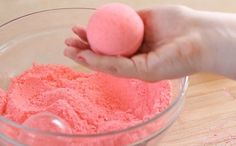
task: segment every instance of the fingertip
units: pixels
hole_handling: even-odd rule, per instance
[[[73,32],[75,32],[77,28],[77,26],[73,26],[72,29]]]
[[[81,40],[85,41],[86,43],[88,41],[87,38],[86,28],[82,26],[74,26],[73,28],[72,26],[72,31],[81,38]]]
[[[78,31],[78,26],[74,26],[73,25],[72,30],[76,35]]]
[[[90,49],[90,48],[89,44],[83,41],[78,38],[67,38],[66,40],[65,38],[65,42],[64,40],[65,44],[69,47],[72,47],[80,49]]]
[[[71,44],[71,38],[66,38],[64,42],[67,46],[70,46]]]
[[[64,56],[68,57],[68,51],[66,47],[63,52]]]
[[[66,47],[64,50],[64,55],[74,60],[76,57],[76,56],[79,52],[80,51],[76,48],[72,47]]]
[[[63,56],[69,57],[70,55],[70,51],[69,47],[66,47],[64,50],[63,54],[65,55]]]

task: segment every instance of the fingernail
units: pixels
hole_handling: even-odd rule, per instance
[[[78,55],[76,59],[77,59],[77,61],[85,63],[87,63],[85,58],[82,56]]]
[[[73,26],[72,29],[72,31],[76,32],[77,27],[75,26]]]
[[[70,46],[71,44],[71,43],[70,39],[66,39],[65,42],[66,45]]]

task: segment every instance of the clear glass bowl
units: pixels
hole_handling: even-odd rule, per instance
[[[31,66],[33,62],[45,64],[62,64],[70,67],[82,72],[88,72],[89,70],[75,63],[71,60],[63,56],[64,44],[64,39],[72,35],[70,28],[76,24],[85,25],[95,9],[89,8],[60,8],[41,11],[28,14],[5,23],[0,26],[0,87],[6,89],[11,78],[17,75]],[[171,80],[172,86],[172,90],[171,105],[164,111],[145,122],[133,126],[125,129],[104,133],[85,135],[73,135],[41,131],[20,125],[5,118],[0,116],[0,145],[14,145],[18,146],[27,145],[40,145],[49,146],[53,145],[62,146],[121,146],[125,145],[148,146],[155,146],[158,144],[158,140],[173,123],[180,113],[184,102],[184,97],[183,97],[188,85],[188,77],[179,79]],[[19,138],[17,131],[23,131],[25,135],[23,138]]]

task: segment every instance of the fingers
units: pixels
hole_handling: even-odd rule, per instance
[[[151,82],[159,81],[165,79],[170,79],[180,77],[187,75],[193,71],[190,66],[186,56],[184,56],[189,54],[184,54],[178,49],[186,49],[184,48],[179,48],[179,45],[176,43],[172,43],[161,47],[154,51],[147,54],[140,54],[136,55],[131,58],[120,57],[110,56],[106,56],[97,54],[88,49],[84,50],[80,50],[76,48],[72,47],[66,47],[64,54],[76,62],[89,68],[95,70],[111,74],[118,76],[129,78],[135,78]]]
[[[76,58],[77,60],[77,55],[79,52],[80,51],[76,48],[72,47],[66,47],[64,51],[64,55],[76,61],[77,61]]]
[[[89,68],[93,70],[99,71],[126,78],[135,78],[143,80],[152,81],[156,81],[155,79],[151,80],[148,79],[151,78],[147,76],[147,72],[148,72],[146,65],[146,54],[137,55],[136,57],[132,57],[131,59],[123,57],[106,56],[97,54],[93,52],[90,50],[79,50],[76,48],[71,47],[67,47],[64,52],[64,55],[70,58],[76,62]]]
[[[70,47],[73,47],[81,49],[89,49],[90,48],[89,44],[83,41],[78,38],[74,37],[73,38],[71,37],[72,38],[68,38],[65,40],[65,44]]]
[[[161,74],[160,73],[160,69],[162,66],[161,62],[163,62],[161,58],[155,58],[158,56],[154,55],[154,56],[155,57],[150,60],[148,60],[147,55],[148,54],[140,54],[135,56],[130,59],[130,58],[121,57],[107,56],[97,54],[89,50],[79,50],[81,51],[77,51],[77,55],[71,55],[67,57],[73,56],[72,57],[73,61],[74,60],[78,63],[84,65],[90,69],[99,71],[126,78],[134,78],[142,80],[151,82],[155,82],[164,79],[165,79],[170,76],[165,76],[165,73]],[[153,67],[152,65],[151,63],[153,63]]]
[[[87,41],[87,37],[85,28],[84,28],[81,26],[74,26],[72,29],[75,34],[79,36],[78,37],[74,37],[68,38],[65,40],[65,43],[67,46],[81,49],[90,49],[90,47]]]
[[[87,42],[88,41],[87,37],[86,30],[84,27],[80,26],[74,26],[72,29],[73,32],[80,37],[83,41]]]
[[[107,73],[113,74],[113,75],[125,77],[130,78],[137,78],[138,76],[136,69],[136,67],[131,59],[123,57],[106,56],[97,54],[95,53],[90,50],[82,50],[77,54],[76,58],[77,56],[77,62],[79,62],[81,61],[78,61],[78,58],[83,58],[86,63],[86,66],[90,68],[95,70],[100,71]]]

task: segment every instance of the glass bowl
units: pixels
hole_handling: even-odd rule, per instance
[[[89,70],[75,63],[63,55],[64,45],[64,39],[72,35],[73,35],[70,28],[77,24],[86,25],[89,18],[95,9],[91,8],[58,8],[31,13],[17,18],[5,23],[0,26],[0,87],[6,90],[11,78],[32,66],[33,61],[42,64],[60,64],[65,65],[82,72],[89,72]],[[179,79],[171,80],[172,92],[171,102],[170,106],[160,113],[145,122],[120,130],[103,133],[93,134],[81,134],[75,135],[41,131],[37,129],[30,128],[16,123],[0,116],[0,145],[14,145],[18,146],[31,145],[35,146],[40,145],[49,146],[53,145],[62,146],[121,146],[125,145],[148,146],[155,146],[158,144],[158,140],[173,123],[180,113],[184,102],[184,94],[188,85],[188,77]],[[19,138],[16,131],[24,131],[25,135],[23,138]]]

